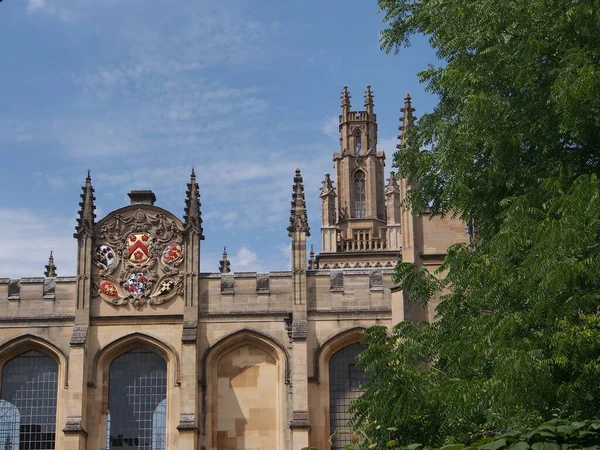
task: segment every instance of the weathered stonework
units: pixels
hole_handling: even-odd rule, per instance
[[[322,253],[307,257],[309,231],[301,170],[293,173],[292,202],[288,231],[292,253],[292,265],[270,273],[232,272],[225,250],[221,261],[211,263],[219,272],[199,273],[199,259],[203,237],[199,187],[193,172],[187,187],[183,220],[154,204],[156,199],[151,191],[134,191],[130,196],[132,203],[96,221],[94,191],[89,173],[86,179],[76,228],[78,269],[72,276],[58,277],[52,259],[46,266],[46,277],[17,279],[0,278],[0,368],[13,358],[32,350],[45,354],[59,365],[55,448],[67,450],[106,449],[111,363],[132,350],[149,350],[166,362],[166,449],[298,449],[308,446],[327,448],[330,436],[330,361],[341,350],[360,341],[363,329],[375,325],[390,327],[402,320],[433,320],[433,306],[429,308],[404,303],[402,290],[392,282],[393,269],[399,258],[427,267],[431,272],[440,265],[448,245],[465,240],[463,223],[449,219],[422,217],[400,209],[398,203],[407,190],[406,180],[384,179],[385,154],[377,150],[377,124],[370,87],[365,94],[365,111],[351,111],[349,91],[344,91],[340,118],[341,148],[334,156],[335,177],[326,176],[322,189]]]

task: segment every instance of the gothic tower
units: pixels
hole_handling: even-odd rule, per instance
[[[377,123],[371,86],[367,86],[364,96],[364,111],[351,111],[350,92],[344,87],[341,98],[341,114],[339,118],[340,152],[333,154],[335,183],[335,188],[328,173],[325,177],[321,190],[322,208],[322,253],[317,257],[318,268],[368,267],[390,267],[395,265],[400,248],[400,239],[395,238],[399,227],[398,204],[386,205],[386,200],[395,201],[397,197],[385,191],[385,153],[377,150]],[[391,218],[394,239],[389,240],[388,224]]]

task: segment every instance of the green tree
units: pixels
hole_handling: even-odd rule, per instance
[[[355,423],[379,449],[391,439],[435,445],[476,440],[482,436],[535,425],[555,417],[578,420],[600,416],[600,184],[596,175],[600,160],[600,1],[594,0],[378,0],[388,26],[382,33],[383,49],[398,52],[415,32],[427,35],[443,64],[425,69],[419,76],[440,101],[432,114],[423,116],[418,125],[408,131],[407,145],[395,155],[402,175],[419,184],[409,195],[409,204],[419,211],[459,215],[466,221],[475,223],[478,236],[472,244],[452,247],[440,272],[447,275],[441,280],[408,264],[399,264],[395,277],[411,301],[428,302],[432,296],[445,291],[435,324],[399,324],[391,333],[380,327],[366,331],[368,347],[360,359],[370,374],[365,394],[354,404]]]

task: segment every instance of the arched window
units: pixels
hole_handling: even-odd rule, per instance
[[[144,450],[166,450],[166,419],[167,366],[165,360],[149,350],[137,348],[117,357],[110,365],[109,386],[109,416],[107,430],[107,449],[126,448]]]
[[[355,155],[359,155],[361,152],[362,144],[361,135],[360,131],[356,131],[355,135],[354,136],[354,153]]]
[[[360,396],[362,392],[360,386],[366,382],[366,375],[363,369],[356,364],[356,356],[364,350],[365,346],[359,343],[355,343],[344,348],[333,355],[330,360],[329,366],[330,418],[330,431],[332,435],[332,450],[343,449],[348,445],[352,443],[352,435],[348,423],[351,417],[349,410],[350,402]]]
[[[58,365],[55,360],[37,351],[29,351],[12,359],[4,365],[2,377],[0,408],[0,448],[14,450],[35,448],[55,449],[56,417],[58,378]]]
[[[355,218],[366,218],[366,205],[365,182],[365,174],[361,171],[357,171],[354,176],[355,194]]]

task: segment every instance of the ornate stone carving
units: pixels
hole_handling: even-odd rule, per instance
[[[87,337],[88,329],[88,325],[74,325],[72,335],[70,342],[70,346],[75,347],[80,347],[84,345]]]
[[[161,213],[152,214],[139,208],[129,216],[117,214],[101,227],[97,232],[98,244],[95,248],[93,259],[98,271],[93,283],[92,295],[99,296],[105,301],[115,306],[130,304],[138,309],[147,304],[161,304],[183,293],[183,274],[179,268],[183,261],[182,231],[173,220]]]

